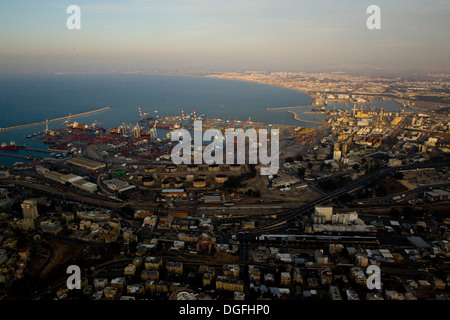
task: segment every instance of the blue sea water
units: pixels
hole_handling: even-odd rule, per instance
[[[28,75],[0,77],[0,127],[4,127],[37,122],[107,107],[111,109],[71,120],[90,125],[97,120],[106,128],[116,127],[121,124],[136,124],[139,118],[138,105],[142,111],[151,115],[168,116],[181,115],[181,108],[187,115],[195,110],[197,115],[204,114],[209,118],[246,121],[251,117],[251,121],[278,124],[285,124],[310,127],[315,125],[298,122],[288,110],[267,111],[266,107],[283,107],[308,105],[312,102],[311,98],[296,90],[242,81],[198,77],[130,74],[85,74],[81,75]],[[28,147],[44,149],[43,143],[24,137],[45,129],[45,124],[0,132],[0,143],[14,141],[18,144],[24,144]],[[314,114],[300,114],[303,109],[295,109],[302,119],[320,121],[326,116]],[[25,161],[9,157],[0,156],[0,165],[10,166],[17,161]],[[49,123],[49,129],[60,128],[64,126],[63,120]],[[43,155],[39,153],[19,149],[16,154],[27,155]]]

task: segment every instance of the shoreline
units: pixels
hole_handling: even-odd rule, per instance
[[[258,81],[250,80],[239,79],[229,78],[222,78],[218,76],[210,75],[205,75],[201,76],[197,76],[199,77],[210,78],[223,80],[240,81],[250,83],[254,83],[259,84],[272,86],[286,89],[293,90],[299,92],[312,99],[311,103],[316,99],[311,96],[311,94],[303,91],[302,90],[284,86],[283,85],[268,83]]]
[[[267,107],[266,110],[273,110],[306,107],[315,107],[318,105],[313,105],[313,102],[317,99],[309,91],[305,91],[298,89],[293,88],[278,84],[268,83],[261,81],[244,79],[234,78],[223,78],[217,75],[204,75],[199,77],[218,79],[225,80],[244,81],[242,82],[254,83],[273,86],[288,89],[294,90],[300,92],[311,99],[312,99],[311,104],[308,106],[281,107]],[[440,105],[446,106],[450,106],[450,104],[442,102],[435,102],[423,100],[408,100],[414,103],[414,109],[426,112],[430,112]],[[389,95],[377,94],[369,96],[374,96],[378,98],[384,98],[387,100],[391,100],[399,104],[400,104],[406,100],[397,97],[393,97]],[[331,102],[335,100],[333,100],[327,100]],[[356,102],[350,102],[353,103],[358,103]],[[345,102],[344,100],[340,102]]]

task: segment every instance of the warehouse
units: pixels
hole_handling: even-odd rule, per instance
[[[81,190],[93,193],[96,191],[97,191],[97,185],[91,182],[88,182],[82,179],[78,179],[74,181],[73,180],[72,185],[80,189]]]
[[[426,192],[425,197],[426,195],[426,200],[431,202],[438,201],[449,200],[450,198],[450,193],[439,189],[435,189],[437,190],[434,190]]]
[[[103,183],[110,189],[114,191],[116,191],[129,185],[126,181],[123,181],[119,179],[113,179],[109,180],[104,180]]]
[[[103,163],[87,159],[82,157],[77,157],[79,158],[73,158],[66,161],[66,163],[81,167],[92,170],[98,170],[98,169],[106,167],[107,166]]]
[[[186,197],[187,195],[187,194],[184,189],[164,189],[161,191],[161,195],[167,197]]]

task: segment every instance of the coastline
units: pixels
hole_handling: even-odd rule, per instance
[[[315,99],[311,94],[311,93],[303,91],[302,90],[289,87],[285,86],[279,84],[269,83],[258,81],[242,79],[234,78],[223,78],[219,76],[213,75],[204,75],[202,76],[197,76],[200,77],[209,78],[225,80],[238,81],[240,81],[250,83],[254,83],[272,86],[287,89],[293,90],[301,93],[313,100],[312,101],[311,104]]]
[[[277,84],[269,82],[254,80],[235,78],[222,77],[219,75],[208,75],[203,75],[203,77],[210,78],[226,80],[244,81],[244,82],[261,84],[273,86],[294,90],[300,92],[311,99],[312,99],[310,106],[300,106],[290,107],[291,108],[309,107],[318,106],[313,104],[316,99],[315,95],[311,92],[298,89],[287,86],[281,84]],[[420,111],[429,112],[436,108],[439,105],[450,106],[450,104],[442,102],[436,102],[421,100],[409,100],[411,102],[415,105],[409,107]],[[380,94],[376,97],[388,99],[400,104],[408,100],[403,99],[398,97],[394,97],[387,95]],[[288,109],[289,107],[273,108],[269,107],[266,109],[269,110]],[[338,101],[337,99],[329,100],[330,101]],[[342,100],[343,103],[347,101]]]

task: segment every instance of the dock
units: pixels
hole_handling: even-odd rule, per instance
[[[104,111],[110,109],[110,107],[107,107],[99,109],[72,115],[70,115],[53,119],[38,122],[27,124],[13,126],[2,128],[0,128],[0,131],[4,131],[9,130],[26,127],[31,126],[48,123],[49,122],[59,121],[71,118],[82,116],[99,112]]]

